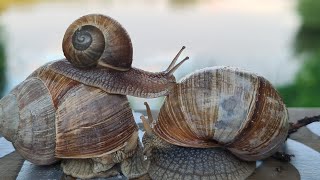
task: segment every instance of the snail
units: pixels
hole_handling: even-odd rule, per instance
[[[168,177],[175,180],[192,178],[193,179],[245,179],[255,170],[255,161],[270,157],[283,144],[287,136],[289,127],[287,109],[280,96],[268,80],[258,75],[236,68],[220,66],[202,69],[184,77],[167,96],[160,110],[158,120],[153,120],[149,106],[146,103],[149,120],[141,116],[146,132],[143,138],[144,152],[152,160],[148,172],[152,179],[160,179],[159,175]],[[194,163],[198,164],[193,166],[186,166]],[[217,156],[224,157],[217,160]]]
[[[136,177],[144,173],[144,167],[143,158],[137,155],[142,153],[142,146],[138,143],[137,127],[126,95],[148,98],[163,96],[169,93],[176,83],[173,73],[188,57],[179,63],[175,64],[184,47],[179,52],[165,71],[154,73],[131,67],[132,59],[132,47],[130,38],[126,31],[118,22],[107,16],[96,14],[92,14],[81,17],[72,23],[66,31],[63,41],[63,51],[66,58],[48,63],[34,71],[29,77],[18,85],[7,95],[0,100],[0,132],[7,140],[11,141],[17,152],[27,160],[38,165],[47,165],[52,164],[62,159],[61,166],[66,174],[81,178],[90,178],[98,176],[114,175],[120,167],[123,174],[130,178]],[[131,167],[139,163],[142,167]]]
[[[177,180],[192,179],[198,180],[203,179],[245,179],[255,170],[255,162],[249,162],[241,160],[233,155],[233,154],[221,148],[192,148],[177,146],[169,143],[163,140],[158,136],[154,132],[150,125],[154,123],[149,106],[146,103],[148,115],[148,119],[141,115],[145,131],[143,138],[143,143],[145,147],[144,152],[149,161],[148,177],[154,180],[163,179]]]

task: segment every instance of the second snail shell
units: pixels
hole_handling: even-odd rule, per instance
[[[253,161],[267,157],[274,153],[281,144],[285,141],[289,127],[288,122],[288,115],[286,107],[278,93],[266,79],[258,75],[234,68],[228,67],[212,67],[197,71],[183,78],[166,98],[165,102],[160,111],[159,118],[154,124],[153,131],[160,137],[168,143],[180,146],[201,148],[214,147],[222,147],[226,148],[241,159]]]
[[[98,14],[89,14],[78,19],[71,24],[66,31],[63,40],[63,52],[67,59],[75,66],[79,68],[87,68],[96,66],[98,62],[104,66],[121,71],[125,71],[131,69],[133,51],[131,41],[129,36],[125,29],[116,21],[110,17]]]

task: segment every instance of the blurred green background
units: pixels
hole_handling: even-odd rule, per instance
[[[21,0],[0,0],[0,93],[2,97],[16,85],[23,80],[33,71],[44,63],[63,57],[61,44],[64,32],[71,22],[82,15],[90,13],[100,13],[108,15],[119,21],[128,31],[133,42],[134,54],[134,66],[151,71],[163,71],[183,44],[188,47],[182,56],[190,55],[190,61],[186,63],[175,74],[178,79],[195,70],[209,66],[224,65],[241,67],[266,77],[279,91],[289,107],[320,107],[320,1],[314,0],[271,0],[262,2],[258,0],[128,0],[73,0],[69,1]],[[134,109],[143,109],[143,99],[129,97]],[[148,100],[153,108],[158,108],[162,103],[161,99]]]
[[[320,107],[320,1],[310,0],[298,0],[297,11],[301,19],[301,24],[296,34],[294,43],[295,55],[299,57],[298,60],[303,62],[299,70],[295,76],[294,81],[286,85],[278,86],[278,89],[285,101],[288,106],[313,107]]]

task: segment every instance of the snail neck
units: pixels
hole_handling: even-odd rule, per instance
[[[137,97],[148,98],[154,98],[167,95],[172,88],[173,88],[175,84],[175,80],[174,76],[169,74],[166,72],[159,72],[157,73],[149,72],[136,68],[132,68],[126,71],[120,71],[104,67],[88,69],[80,69],[73,66],[67,61],[65,59],[63,60],[57,61],[49,65],[50,69],[69,78],[87,85],[97,87],[109,93],[115,94],[128,95]]]

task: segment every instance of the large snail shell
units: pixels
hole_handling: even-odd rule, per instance
[[[0,100],[0,133],[7,139],[12,142],[16,150],[26,159],[38,165],[47,165],[56,162],[58,158],[86,158],[101,157],[127,147],[129,139],[137,130],[133,115],[126,96],[109,94],[98,88],[87,86],[56,73],[45,65],[36,71],[14,89],[6,96]]]
[[[191,179],[193,180],[208,179],[212,180],[227,179],[245,179],[254,171],[256,163],[243,161],[237,158],[229,152],[224,150],[220,148],[209,148],[205,149],[195,148],[188,148],[175,146],[174,148],[164,149],[154,149],[152,152],[150,167],[148,171],[150,177],[154,180],[166,179],[175,180]]]
[[[267,80],[260,76],[234,68],[224,67],[217,67],[200,70],[184,78],[176,87],[173,93],[168,95],[160,111],[159,117],[154,127],[155,132],[166,141],[172,144],[189,147],[201,147],[199,148],[221,146],[227,148],[239,157],[245,160],[255,160],[264,158],[272,154],[285,139],[288,131],[288,114],[285,105],[277,92]]]
[[[51,94],[56,110],[56,117],[55,121],[56,133],[56,142],[55,153],[58,158],[86,158],[99,157],[109,153],[109,154],[124,147],[126,143],[137,129],[129,103],[126,96],[109,94],[101,89],[84,85],[56,73],[50,69],[50,64],[37,71],[34,75],[41,78],[45,83]]]
[[[115,20],[107,16],[96,14],[91,14],[82,17],[73,22],[66,31],[63,41],[63,51],[68,61],[78,68],[87,68],[96,66],[99,61],[104,66],[115,69],[125,71],[131,68],[132,60],[132,53],[133,53],[131,41],[129,36],[125,29]]]

